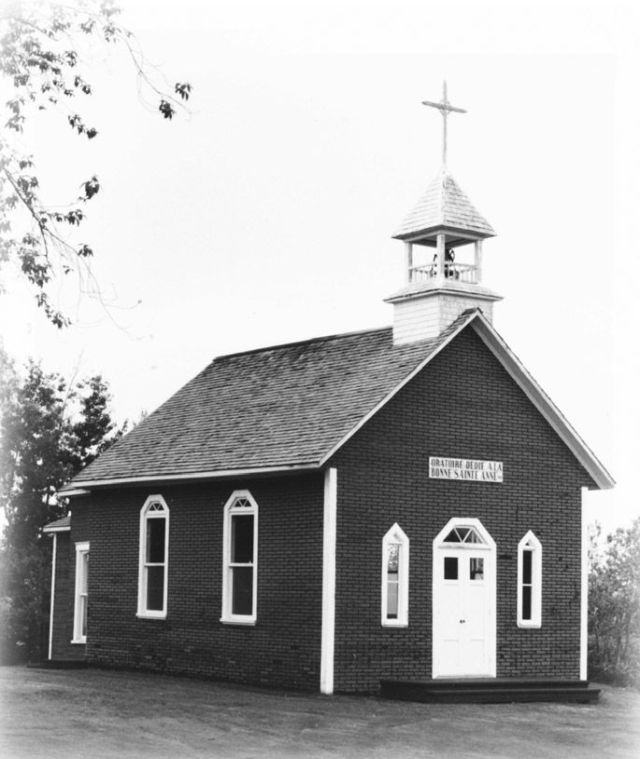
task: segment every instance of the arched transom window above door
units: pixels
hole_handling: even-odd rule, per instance
[[[461,525],[450,530],[450,531],[444,538],[442,542],[446,544],[452,544],[483,545],[485,542],[478,532],[473,526]]]

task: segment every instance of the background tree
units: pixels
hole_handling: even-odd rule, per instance
[[[589,616],[590,645],[589,652],[590,675],[617,682],[640,685],[640,516],[627,528],[620,528],[608,535],[603,545],[599,524],[592,530],[590,538]]]
[[[11,93],[4,105],[4,135],[0,140],[0,266],[13,263],[35,290],[36,301],[51,321],[59,327],[68,324],[68,319],[51,301],[50,286],[56,279],[75,273],[83,283],[91,279],[90,261],[94,248],[85,241],[72,243],[68,234],[70,229],[80,227],[85,216],[86,205],[101,189],[97,175],[83,179],[79,196],[66,206],[51,206],[41,198],[39,180],[33,157],[22,143],[26,123],[43,110],[53,111],[68,122],[69,126],[82,139],[94,140],[98,134],[96,126],[85,122],[77,101],[93,93],[82,51],[87,41],[121,46],[126,49],[143,89],[157,97],[157,107],[163,117],[170,120],[181,102],[189,98],[191,88],[188,83],[175,83],[171,88],[156,71],[147,67],[133,34],[117,22],[120,11],[112,0],[67,0],[63,2],[13,1],[0,6],[0,90]]]
[[[58,373],[46,373],[37,363],[29,362],[23,377],[19,376],[5,354],[0,351],[0,378],[2,382],[0,429],[0,505],[6,518],[0,549],[0,604],[3,660],[37,659],[42,656],[48,611],[51,551],[50,541],[42,537],[41,527],[67,513],[67,501],[55,496],[60,487],[121,435],[110,413],[108,386],[101,377],[97,376],[68,385]]]

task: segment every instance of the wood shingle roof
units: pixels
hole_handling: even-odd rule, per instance
[[[219,357],[129,433],[81,472],[71,483],[72,487],[112,480],[171,478],[190,474],[310,466],[319,466],[324,458],[346,435],[414,370],[434,353],[461,324],[472,317],[467,312],[436,338],[409,345],[394,346],[391,328],[332,336]]]
[[[445,228],[467,232],[478,238],[492,237],[496,234],[492,227],[473,205],[467,196],[446,169],[442,168],[427,188],[424,194],[393,236],[398,239],[408,239],[423,235],[440,228]]]

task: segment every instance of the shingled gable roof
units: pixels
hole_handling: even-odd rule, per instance
[[[79,473],[64,490],[129,482],[188,479],[237,473],[320,467],[326,454],[455,332],[474,315],[467,312],[437,338],[409,345],[394,346],[391,328],[339,335],[219,357],[110,449]]]
[[[399,239],[406,239],[415,237],[441,227],[465,231],[479,237],[490,237],[496,234],[493,228],[477,210],[449,172],[443,166],[428,187],[426,191],[392,237]]]
[[[507,346],[479,310],[466,311],[437,338],[408,345],[394,346],[391,328],[328,337],[219,357],[130,433],[81,472],[61,493],[75,494],[89,488],[121,484],[208,478],[245,474],[321,468],[340,447],[463,329],[472,327],[576,457],[599,488],[611,488],[614,480]]]

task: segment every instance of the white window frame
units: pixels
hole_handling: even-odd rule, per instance
[[[248,490],[235,490],[224,505],[223,529],[222,612],[220,621],[226,624],[255,625],[257,618],[258,553],[258,504]],[[253,561],[249,564],[231,564],[231,521],[234,513],[250,514],[254,516],[253,535]],[[236,566],[252,566],[253,570],[252,597],[252,613],[247,615],[236,614],[232,613],[232,605],[233,595],[232,591],[233,573],[232,569]],[[251,505],[234,510],[235,504],[242,499]]]
[[[409,538],[396,522],[384,536],[382,540],[381,600],[381,624],[385,627],[408,627],[409,573]],[[387,606],[388,600],[387,561],[388,545],[395,544],[400,545],[398,561],[398,611],[397,618],[388,618],[387,614],[388,610]]]
[[[542,545],[534,533],[530,530],[520,541],[518,547],[517,588],[517,625],[521,628],[540,628],[542,624]],[[523,559],[525,550],[530,550],[532,554],[531,599],[531,619],[527,620],[523,619]]]
[[[89,541],[75,542],[75,572],[74,605],[73,633],[72,644],[86,644],[87,639],[86,632],[83,635],[83,627],[84,609],[88,604],[88,589],[83,593],[83,587],[87,578],[87,564],[90,546]]]
[[[139,563],[137,616],[141,618],[158,619],[165,619],[167,615],[169,547],[169,508],[162,495],[152,495],[147,498],[140,512],[139,541]],[[158,519],[165,518],[164,572],[163,593],[163,607],[160,611],[147,609],[147,580],[146,543],[147,531],[146,527],[148,519]],[[150,511],[151,506],[156,503],[163,506],[163,510],[159,512]]]

